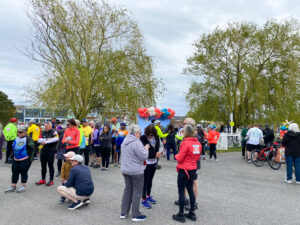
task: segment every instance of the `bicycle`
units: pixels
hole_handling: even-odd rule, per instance
[[[277,142],[275,142],[272,146],[261,149],[262,150],[257,149],[252,151],[251,154],[251,160],[253,164],[257,167],[262,167],[266,161],[269,165],[272,169],[277,170],[281,167],[281,163],[276,161],[276,156],[278,149],[279,143]]]

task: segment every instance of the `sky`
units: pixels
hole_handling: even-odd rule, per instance
[[[123,6],[128,10],[132,17],[138,24],[144,36],[147,54],[153,57],[154,65],[154,76],[163,80],[166,90],[163,96],[157,100],[157,107],[162,108],[173,108],[178,116],[184,116],[189,110],[188,105],[185,100],[185,96],[188,91],[192,80],[197,78],[183,74],[183,70],[186,66],[186,61],[189,56],[192,56],[194,49],[192,45],[203,33],[208,33],[214,30],[217,26],[224,27],[228,22],[245,21],[250,21],[262,26],[268,19],[274,19],[279,20],[293,18],[300,20],[300,7],[299,0],[150,0],[108,0],[109,3]],[[25,104],[25,89],[41,73],[41,65],[28,59],[23,53],[25,48],[29,46],[29,34],[31,26],[26,14],[25,0],[0,0],[0,90],[4,92],[13,100],[15,104]]]

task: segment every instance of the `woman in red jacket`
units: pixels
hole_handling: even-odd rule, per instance
[[[195,208],[195,197],[193,189],[193,184],[196,179],[197,175],[196,170],[197,172],[197,161],[200,159],[202,147],[197,138],[196,137],[196,131],[192,126],[188,125],[184,127],[183,134],[184,138],[180,146],[180,151],[175,157],[178,163],[177,165],[178,175],[177,183],[178,187],[179,199],[179,214],[173,215],[173,219],[181,222],[185,222],[185,217],[192,220],[192,221],[196,221],[196,216],[194,212]],[[185,188],[187,189],[189,195],[191,208],[188,214],[184,214],[184,210],[185,198],[184,196]]]
[[[63,144],[66,144],[66,153],[70,151],[72,151],[76,153],[76,154],[80,154],[79,144],[80,140],[80,132],[77,128],[77,125],[74,119],[69,119],[67,122],[67,127],[64,134],[62,141]]]

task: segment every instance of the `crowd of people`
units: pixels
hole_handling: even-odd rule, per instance
[[[108,173],[110,163],[115,167],[120,167],[124,178],[125,186],[121,204],[121,219],[127,218],[131,207],[132,221],[142,221],[146,219],[146,215],[142,215],[140,211],[140,205],[146,209],[151,209],[153,204],[157,203],[152,194],[152,188],[156,171],[159,167],[159,160],[164,153],[168,162],[173,152],[173,157],[177,162],[177,176],[178,198],[174,203],[179,206],[179,212],[173,215],[173,219],[183,223],[187,219],[197,221],[195,212],[198,208],[197,198],[198,194],[197,172],[201,167],[200,159],[205,160],[205,150],[209,149],[209,159],[217,161],[216,147],[220,134],[214,125],[210,125],[205,128],[200,124],[196,124],[192,118],[186,118],[180,127],[175,128],[172,123],[164,131],[159,120],[152,121],[143,132],[138,125],[131,125],[129,130],[124,122],[119,123],[116,118],[112,118],[110,122],[103,125],[92,121],[71,119],[67,120],[64,128],[60,121],[54,120],[45,123],[43,129],[33,120],[29,121],[28,127],[22,124],[17,125],[17,118],[11,118],[10,122],[0,132],[0,144],[1,150],[5,140],[7,144],[5,163],[12,163],[11,169],[12,173],[10,187],[4,192],[8,193],[16,191],[20,193],[27,190],[28,173],[32,163],[39,155],[41,166],[41,178],[35,185],[54,186],[54,176],[59,177],[61,182],[57,189],[60,196],[59,203],[64,203],[67,199],[71,204],[68,208],[73,210],[90,203],[90,198],[94,191],[94,185],[89,167]],[[300,184],[300,132],[297,124],[293,123],[289,125],[289,130],[281,134],[282,144],[286,149],[287,177],[285,181],[292,184],[292,168],[295,167],[296,184]],[[245,128],[242,132],[242,156],[250,161],[250,154],[252,150],[257,149],[263,139],[266,145],[272,145],[274,138],[274,132],[268,127],[264,130],[255,123],[252,127]],[[55,156],[57,160],[57,171],[56,176],[54,166]],[[17,189],[17,184],[21,174],[21,184]],[[47,170],[49,173],[47,181]],[[184,214],[184,210],[189,212]]]

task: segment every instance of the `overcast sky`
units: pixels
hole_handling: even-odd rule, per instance
[[[188,106],[185,101],[185,95],[188,90],[191,78],[182,74],[183,69],[186,65],[186,58],[192,55],[193,51],[192,43],[199,38],[200,34],[210,32],[217,26],[224,26],[226,23],[236,21],[251,21],[261,25],[265,23],[268,19],[276,19],[280,20],[293,17],[300,20],[300,7],[299,0],[110,0],[109,2],[116,4],[120,4],[129,10],[132,16],[137,22],[144,35],[147,53],[153,57],[155,64],[154,76],[162,78],[167,89],[163,98],[158,99],[157,106],[161,108],[164,107],[175,109],[177,115],[185,115],[188,110]],[[27,59],[20,51],[28,45],[28,36],[30,24],[26,16],[25,0],[0,0],[0,90],[4,92],[17,104],[24,104],[24,89],[35,76],[39,75],[40,65]]]

